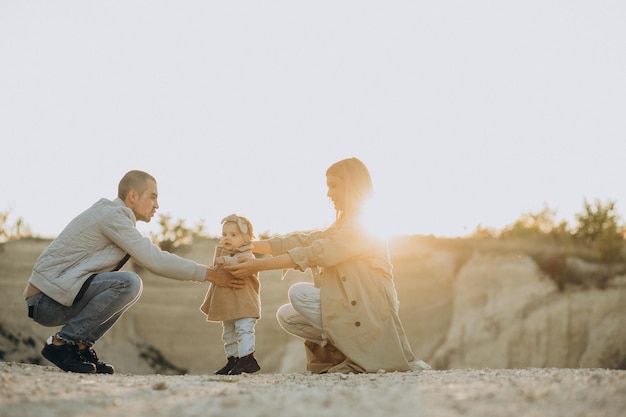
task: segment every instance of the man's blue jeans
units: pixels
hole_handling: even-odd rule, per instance
[[[56,336],[60,340],[73,344],[82,343],[91,346],[109,330],[123,314],[130,307],[138,300],[142,292],[143,285],[140,277],[132,271],[118,271],[96,274],[81,299],[69,307],[62,305],[42,293],[37,294],[27,299],[26,303],[32,310],[32,319],[45,327],[63,326]]]

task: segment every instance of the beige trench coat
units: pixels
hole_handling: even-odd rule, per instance
[[[300,270],[321,267],[321,273],[314,284],[320,288],[323,329],[330,343],[324,347],[311,342],[305,342],[308,369],[313,372],[350,372],[405,371],[411,370],[409,363],[415,359],[398,314],[399,304],[392,273],[392,269],[386,243],[370,236],[361,228],[356,220],[347,220],[342,224],[323,231],[304,234],[298,233],[282,238],[270,238],[273,255],[289,253]]]
[[[200,309],[207,317],[207,321],[223,321],[234,320],[242,318],[260,318],[260,282],[258,278],[258,274],[248,277],[249,281],[243,289],[236,289],[224,287],[219,287],[211,283]],[[229,251],[218,245],[215,249],[214,260],[221,256],[225,256],[225,265],[237,263],[237,259],[243,257],[254,258],[252,251],[252,245],[247,245],[241,248],[236,252]]]

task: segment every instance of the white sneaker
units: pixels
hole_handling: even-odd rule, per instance
[[[433,368],[427,363],[421,360],[417,359],[409,363],[409,365],[412,371],[416,371],[429,370]]]

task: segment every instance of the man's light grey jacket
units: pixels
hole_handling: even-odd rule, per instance
[[[121,199],[117,198],[113,201],[103,198],[72,220],[60,234],[42,253],[36,262],[28,282],[51,298],[64,305],[70,306],[84,283],[90,275],[114,270],[127,252],[135,262],[154,273],[168,278],[180,280],[205,281],[208,267],[162,250],[151,242],[149,238],[142,235],[136,227],[136,218],[131,209],[127,207]]]

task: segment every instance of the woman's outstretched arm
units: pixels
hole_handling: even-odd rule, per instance
[[[271,254],[271,245],[269,241],[267,240],[257,240],[251,242],[253,246],[253,252],[256,253],[267,254]]]
[[[250,259],[240,259],[240,262],[236,265],[225,266],[224,268],[233,274],[236,278],[245,278],[259,271],[284,269],[293,268],[297,266],[289,254],[283,254],[274,257]]]

